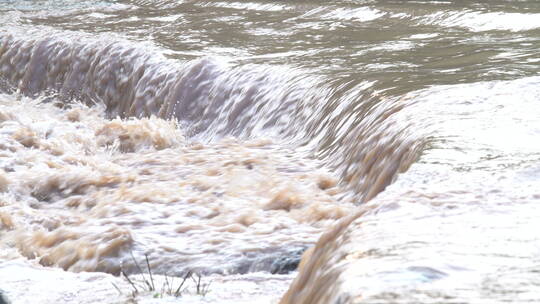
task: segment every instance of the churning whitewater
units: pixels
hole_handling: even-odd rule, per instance
[[[540,301],[540,237],[537,226],[539,193],[540,80],[538,73],[540,6],[532,1],[476,3],[472,2],[316,1],[271,2],[126,0],[106,1],[13,1],[0,4],[0,297],[18,303],[86,303],[323,303],[532,303]]]

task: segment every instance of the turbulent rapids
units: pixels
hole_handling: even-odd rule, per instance
[[[540,90],[537,63],[540,7],[506,4],[460,6],[426,1],[422,4],[315,2],[295,3],[212,1],[124,1],[38,2],[11,1],[0,8],[0,154],[0,289],[15,303],[30,303],[35,296],[47,303],[95,303],[129,301],[129,284],[119,277],[122,272],[134,276],[143,272],[138,263],[146,259],[157,279],[194,272],[218,282],[204,301],[214,303],[321,303],[539,301],[537,216],[538,184]],[[25,285],[44,286],[50,279],[74,284],[26,294]],[[195,296],[185,300],[197,303],[203,298]],[[150,302],[151,294],[138,298]]]
[[[36,40],[16,40],[14,36],[22,36],[21,32],[7,35],[2,45],[1,67],[7,79],[7,88],[17,88],[22,94],[32,96],[44,92],[58,92],[57,98],[70,100],[74,99],[90,104],[104,105],[108,117],[134,117],[155,116],[179,121],[187,134],[208,139],[230,135],[246,138],[264,135],[277,137],[294,138],[315,147],[318,153],[341,154],[334,162],[342,171],[349,184],[355,184],[363,200],[371,198],[387,186],[397,172],[408,167],[418,154],[416,143],[402,134],[406,126],[389,128],[397,123],[390,118],[407,104],[403,101],[385,100],[370,95],[369,84],[361,83],[343,92],[342,88],[325,87],[321,80],[308,78],[293,71],[253,66],[229,68],[210,58],[205,58],[180,64],[152,58],[141,50],[127,47],[115,42],[91,41],[81,44],[69,43],[66,38],[47,37]],[[380,160],[388,158],[391,168],[384,168]],[[387,136],[389,143],[381,145],[377,140]],[[357,167],[358,161],[365,161],[367,166]],[[321,100],[326,100],[322,109],[318,109]],[[377,104],[378,109],[370,109],[373,103]],[[347,107],[347,113],[343,113],[343,107]]]
[[[415,143],[391,128],[396,123],[391,119],[404,105],[380,105],[376,112],[360,108],[356,114],[371,118],[348,123],[353,113],[343,114],[339,108],[333,114],[327,107],[350,103],[351,94],[335,97],[336,91],[301,75],[284,77],[277,69],[258,67],[226,67],[209,58],[178,64],[160,58],[154,59],[140,50],[113,42],[93,41],[75,44],[65,38],[15,39],[23,33],[7,34],[1,46],[0,63],[8,88],[15,88],[21,94],[35,98],[46,91],[51,97],[41,98],[43,105],[19,105],[22,110],[4,109],[6,144],[10,146],[7,163],[21,161],[27,153],[34,154],[24,175],[16,177],[19,170],[13,167],[7,168],[7,179],[23,181],[19,193],[29,199],[28,206],[35,209],[70,209],[92,227],[86,227],[77,219],[69,229],[61,219],[49,218],[40,230],[23,229],[16,238],[23,255],[40,258],[42,264],[59,266],[65,269],[119,273],[120,261],[125,268],[130,262],[128,252],[140,247],[159,251],[159,257],[165,259],[157,269],[177,268],[178,274],[188,267],[216,260],[215,266],[205,268],[204,272],[241,273],[260,270],[278,272],[293,268],[307,244],[301,228],[305,224],[308,234],[319,231],[327,220],[340,218],[351,211],[352,205],[338,202],[337,178],[325,173],[319,176],[317,160],[306,160],[307,164],[285,159],[303,155],[286,150],[260,137],[292,139],[314,148],[315,152],[328,155],[327,162],[334,165],[349,185],[354,185],[359,202],[371,198],[387,186],[395,175],[409,166],[416,156]],[[251,236],[247,240],[245,234],[270,234],[274,229],[298,230],[291,240],[281,241],[279,233],[271,233],[269,247],[256,248],[262,237]],[[138,226],[160,225],[164,228],[154,240],[133,234]],[[180,257],[181,252],[208,242],[211,248],[201,247],[196,259]],[[240,235],[240,252],[223,253],[228,242],[234,242],[235,234]],[[141,207],[141,203],[168,204],[155,217],[155,223],[151,222],[154,206]],[[255,193],[243,193],[243,188],[270,183],[271,176],[281,176],[275,185],[255,187]],[[255,223],[261,224],[259,217],[275,219],[282,216],[284,221],[248,228]],[[208,228],[233,235],[229,241],[222,240],[221,233],[209,239]],[[17,112],[28,113],[40,109],[34,118],[18,117]],[[247,139],[241,142],[219,140],[227,135]],[[329,99],[322,111],[316,108],[315,101]],[[199,235],[187,238],[179,248],[179,235]],[[249,200],[236,207],[233,197]],[[388,138],[389,142],[382,145],[378,138]],[[237,255],[239,260],[224,268]],[[71,101],[94,105],[89,108]],[[290,220],[302,223],[291,227]],[[299,185],[289,185],[297,177]],[[268,193],[255,198],[260,190]],[[320,124],[331,125],[321,129]],[[122,117],[110,120],[106,117]]]

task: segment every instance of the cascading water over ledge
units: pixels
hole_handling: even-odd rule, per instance
[[[369,200],[391,183],[397,173],[405,171],[417,158],[422,147],[419,135],[406,131],[409,127],[399,116],[402,109],[409,106],[408,101],[379,95],[370,88],[370,83],[327,85],[319,77],[309,76],[295,70],[284,70],[276,67],[252,65],[233,67],[212,58],[203,58],[186,62],[177,62],[157,56],[150,56],[144,49],[125,43],[89,39],[74,43],[59,33],[52,36],[34,35],[23,39],[4,33],[0,55],[1,78],[23,94],[33,96],[46,92],[55,92],[64,100],[80,100],[86,103],[105,105],[108,117],[141,117],[153,115],[164,118],[173,118],[179,121],[186,133],[206,140],[230,135],[242,137],[272,136],[298,144],[307,144],[340,174],[347,187],[355,192],[357,203]]]
[[[538,246],[539,154],[539,4],[534,1],[355,1],[119,0],[9,0],[0,6],[0,292],[10,300],[23,303],[149,303],[164,302],[237,304],[418,303],[540,303]],[[184,277],[189,270],[203,275],[202,282],[213,282],[202,300],[196,281],[177,299],[158,288],[174,276]],[[119,273],[124,272],[136,281],[148,276],[151,267],[153,283],[137,285],[138,293]]]

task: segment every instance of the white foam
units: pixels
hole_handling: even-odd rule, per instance
[[[493,12],[488,13],[468,10],[462,11],[442,11],[420,18],[420,22],[424,24],[433,24],[448,27],[461,27],[475,32],[492,31],[510,31],[515,32],[526,31],[540,28],[540,14],[513,13]]]

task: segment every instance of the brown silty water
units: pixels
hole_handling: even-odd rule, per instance
[[[11,254],[0,255],[0,274],[16,267],[21,260],[75,272],[139,273],[136,262],[148,257],[155,274],[182,275],[191,270],[225,280],[241,274],[271,273],[250,278],[263,286],[292,278],[278,276],[299,269],[286,294],[275,291],[253,292],[260,299],[269,294],[283,303],[535,302],[539,300],[537,211],[539,146],[537,57],[540,7],[532,2],[449,3],[339,2],[131,1],[33,2],[10,1],[0,11],[0,156],[0,249]],[[0,280],[9,296],[22,296],[15,281]],[[231,302],[239,291],[216,288]]]
[[[54,265],[74,271],[101,271],[119,273],[121,265],[129,268],[131,253],[153,252],[163,260],[154,266],[159,271],[178,266],[177,274],[202,264],[205,272],[233,273],[263,270],[279,272],[295,266],[302,251],[312,243],[328,223],[350,212],[354,204],[338,202],[337,178],[326,172],[319,173],[319,162],[294,151],[260,139],[230,145],[224,142],[206,152],[206,145],[183,139],[177,125],[196,118],[200,121],[185,128],[192,137],[204,132],[202,124],[211,124],[226,115],[226,124],[210,129],[210,138],[238,132],[244,134],[258,131],[247,120],[259,115],[266,128],[273,127],[281,133],[288,132],[279,120],[281,115],[298,116],[298,125],[304,118],[290,104],[300,103],[298,87],[292,86],[282,93],[285,102],[277,105],[270,100],[285,79],[261,84],[262,80],[240,71],[223,71],[207,58],[174,70],[160,62],[153,64],[136,51],[113,43],[102,48],[98,42],[84,44],[86,52],[64,40],[45,39],[34,41],[21,41],[11,36],[5,40],[2,62],[10,83],[19,83],[18,90],[27,96],[49,88],[60,93],[51,103],[64,107],[63,98],[76,96],[86,104],[98,99],[104,107],[101,125],[79,120],[89,115],[79,109],[59,109],[58,123],[33,126],[35,119],[13,128],[10,140],[23,151],[13,150],[12,161],[24,159],[19,153],[49,152],[37,164],[47,163],[45,176],[28,168],[25,176],[16,177],[16,168],[7,168],[7,180],[20,180],[13,185],[26,184],[20,195],[28,197],[30,208],[43,209],[42,202],[48,206],[47,218],[51,221],[50,206],[59,203],[58,209],[72,208],[87,220],[86,209],[97,219],[88,221],[95,229],[75,220],[71,231],[62,220],[28,235],[15,237],[23,254],[29,257],[40,257],[44,265]],[[379,133],[366,136],[364,147],[372,145],[372,151],[355,151],[357,144],[351,144],[349,152],[372,163],[371,167],[345,166],[342,176],[369,198],[386,186],[399,168],[395,167],[410,149],[398,147],[402,142],[383,146],[377,143]],[[63,166],[65,144],[63,140],[75,141],[74,154],[80,156],[101,154],[108,170],[101,174],[94,166],[84,168],[89,161],[69,158],[70,167]],[[104,116],[143,116],[155,113],[162,117],[176,117],[180,122],[167,123],[157,118],[146,119],[108,120]],[[382,117],[381,125],[354,127],[352,135],[356,138],[373,130],[383,133],[390,122]],[[216,79],[241,83],[244,87],[224,93]],[[382,157],[398,158],[387,168],[376,160]],[[156,212],[150,203],[168,203],[164,210]],[[143,228],[138,237],[142,244],[133,241],[135,225]],[[164,231],[148,228],[154,236],[145,236],[148,226],[167,227]],[[6,112],[7,121],[20,121],[12,112]],[[400,109],[386,110],[378,115],[389,116]],[[196,238],[179,241],[179,235],[192,235]],[[91,137],[80,143],[77,132]],[[70,136],[56,130],[74,129]],[[249,113],[261,102],[259,113]],[[95,249],[96,242],[103,245],[103,252]],[[116,172],[106,172],[118,166],[124,169]],[[163,80],[153,88],[149,82]],[[188,150],[174,152],[179,145]],[[347,133],[341,141],[351,140]],[[188,258],[178,256],[189,251]],[[130,211],[129,203],[137,203]],[[182,78],[172,76],[183,72]],[[151,153],[153,149],[167,152]],[[246,238],[244,232],[255,234]],[[130,66],[139,59],[140,65]],[[242,241],[237,245],[236,234]],[[270,239],[262,241],[266,233]],[[215,267],[208,266],[213,259]],[[91,163],[104,163],[94,159]]]

